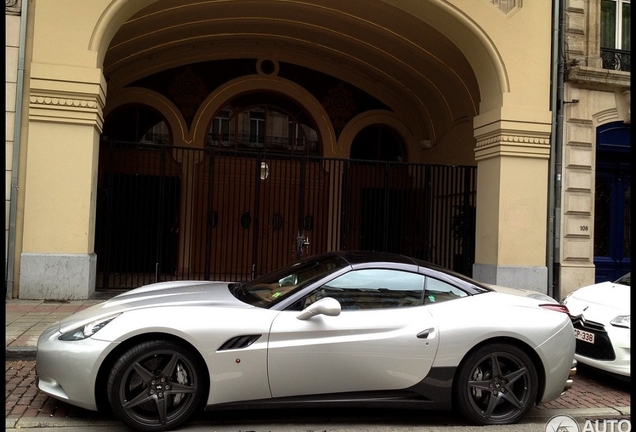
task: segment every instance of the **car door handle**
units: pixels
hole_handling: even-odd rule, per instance
[[[427,339],[430,333],[431,329],[426,329],[417,334],[417,338],[423,339]]]

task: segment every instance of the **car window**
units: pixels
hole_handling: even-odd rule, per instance
[[[386,269],[363,269],[349,272],[332,280],[315,290],[304,299],[304,307],[322,298],[331,297],[339,301],[343,310],[356,310],[405,307],[421,305],[425,277],[419,274],[402,271]]]
[[[438,303],[463,297],[467,296],[467,293],[456,287],[447,283],[431,277],[427,277],[424,299],[424,304]]]
[[[292,264],[248,282],[234,285],[231,290],[232,294],[241,301],[259,307],[267,308],[283,300],[305,286],[335,271],[348,265],[346,261],[337,256],[327,257],[315,256]]]

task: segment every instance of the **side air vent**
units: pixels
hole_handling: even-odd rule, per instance
[[[221,351],[239,349],[247,348],[261,337],[260,333],[259,335],[249,335],[237,336],[225,342],[217,351]]]

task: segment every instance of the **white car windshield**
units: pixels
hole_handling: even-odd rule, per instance
[[[630,277],[631,273],[627,273],[627,274],[623,276],[614,282],[614,283],[629,286],[631,287],[631,279]]]

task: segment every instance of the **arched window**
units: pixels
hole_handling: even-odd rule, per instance
[[[407,160],[404,148],[404,144],[401,136],[390,127],[383,125],[370,125],[361,130],[354,139],[351,149],[351,159],[381,161],[404,162]]]
[[[232,150],[242,152],[261,152],[316,156],[320,155],[319,138],[313,121],[302,107],[295,102],[282,96],[270,94],[251,94],[237,97],[218,112],[209,128],[207,146],[222,150]]]
[[[155,110],[147,106],[140,104],[131,104],[118,108],[108,116],[103,128],[102,139],[106,141],[116,141],[129,143],[152,144],[168,144],[172,143],[172,135],[167,123],[161,114]]]

